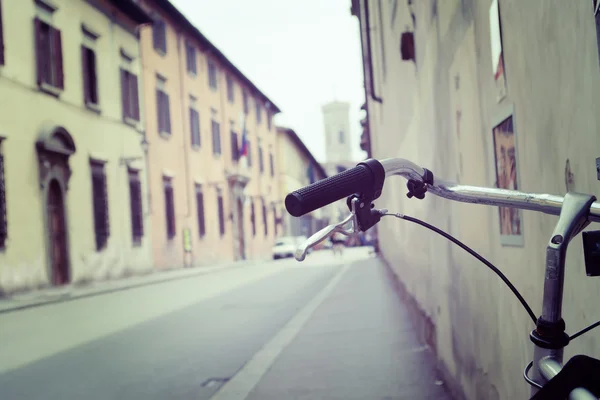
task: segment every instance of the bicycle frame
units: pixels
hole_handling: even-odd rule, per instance
[[[533,361],[526,367],[524,375],[526,380],[531,386],[532,396],[562,368],[563,351],[569,340],[561,314],[563,293],[566,252],[569,242],[591,222],[600,222],[600,205],[593,196],[574,193],[569,193],[564,197],[546,194],[539,194],[495,188],[461,185],[435,178],[426,182],[425,178],[429,172],[410,161],[398,158],[380,160],[385,172],[385,178],[392,176],[402,176],[408,180],[425,184],[426,192],[454,201],[535,211],[560,216],[546,250],[546,262],[542,309],[541,315],[537,322],[536,329],[531,332],[530,337],[534,345]],[[300,261],[304,259],[307,249],[313,246],[335,232],[339,232],[350,235],[358,230],[356,213],[358,202],[355,198],[351,203],[352,213],[347,218],[338,224],[330,225],[310,237],[296,252],[296,259]],[[583,399],[596,398],[584,389],[579,388],[571,392],[570,399]],[[350,222],[354,223],[352,230],[343,227]],[[532,368],[532,376],[527,375]]]

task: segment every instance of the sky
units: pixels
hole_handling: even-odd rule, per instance
[[[364,153],[359,148],[361,114],[360,107],[364,101],[362,66],[358,20],[350,14],[351,0],[170,0],[174,5],[248,78],[283,111],[275,119],[275,123],[294,129],[318,161],[325,161],[325,140],[321,107],[328,102],[335,100],[349,102],[351,106],[350,119],[353,144],[353,158],[357,160],[364,159]]]

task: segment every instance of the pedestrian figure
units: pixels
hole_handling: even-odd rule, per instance
[[[332,236],[333,251],[334,255],[338,253],[341,257],[343,254],[343,250],[345,246],[345,237],[341,233],[337,233]]]

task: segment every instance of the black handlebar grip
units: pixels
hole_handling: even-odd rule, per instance
[[[288,213],[295,217],[299,217],[355,193],[372,190],[376,180],[376,174],[381,173],[385,174],[381,165],[376,160],[372,160],[378,164],[377,172],[367,163],[361,163],[357,166],[317,182],[288,194],[285,199],[285,205]]]

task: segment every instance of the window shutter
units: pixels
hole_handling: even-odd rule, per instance
[[[129,111],[129,87],[128,83],[127,74],[124,69],[120,69],[121,81],[121,95],[122,99],[123,119],[131,117]]]
[[[141,192],[141,184],[139,180],[139,176],[137,172],[130,172],[130,205],[132,229],[132,237],[135,242],[139,242],[143,235],[143,214]]]
[[[174,198],[173,189],[170,183],[165,188],[165,201],[166,211],[167,229],[168,239],[172,239],[176,234],[176,224],[175,217]]]
[[[91,83],[90,85],[91,80],[89,74],[89,63],[90,61],[88,57],[89,54],[87,49],[85,46],[81,46],[82,65],[83,85],[83,89],[84,103],[87,103],[91,101],[91,95],[90,91]]]
[[[0,248],[4,248],[6,240],[8,235],[7,224],[7,217],[6,194],[6,189],[4,175],[4,159],[2,154],[0,154]]]
[[[88,61],[89,65],[88,74],[88,80],[89,78],[91,92],[90,93],[90,99],[94,104],[99,104],[99,94],[97,74],[96,55],[94,51],[90,49],[87,53],[88,53]]]
[[[252,164],[252,150],[250,141],[249,141],[247,137],[246,141],[247,139],[246,147],[247,145],[247,157],[246,155],[248,166],[250,167]]]
[[[263,199],[262,208],[263,216],[264,234],[266,237],[268,234],[268,228],[267,213],[267,209]]]
[[[136,75],[129,73],[130,88],[131,92],[130,97],[131,116],[135,121],[140,121],[139,95],[138,86],[138,79]]]
[[[152,27],[153,29],[153,46],[155,49],[159,49],[160,47],[159,29],[159,25],[160,21],[159,20],[155,20],[153,23]]]
[[[94,221],[96,241],[96,248],[98,251],[106,247],[108,237],[110,233],[108,208],[107,187],[106,176],[103,170],[99,169],[104,167],[92,165],[92,185],[93,205]],[[98,169],[95,172],[94,169]]]
[[[170,112],[169,95],[163,92],[163,107],[165,115],[164,118],[164,124],[165,132],[170,133],[171,133],[171,127]]]
[[[52,55],[54,59],[52,61],[54,64],[55,68],[54,70],[56,75],[53,82],[57,88],[64,89],[64,82],[63,59],[62,50],[61,31],[51,27],[51,35],[54,52]]]
[[[159,133],[164,131],[164,119],[162,103],[163,102],[162,95],[162,91],[158,89],[157,88],[156,93],[157,111],[158,125],[158,129]]]
[[[44,60],[44,56],[43,45],[41,38],[41,26],[42,22],[37,18],[35,18],[34,21],[35,47],[36,46],[37,82],[38,85],[41,85],[43,81],[44,71],[44,66],[47,61],[48,60]]]
[[[252,201],[251,204],[251,217],[252,235],[255,236],[256,236],[256,229],[255,212],[255,208],[254,201]]]
[[[2,9],[2,5],[0,1],[0,65],[4,65],[5,61],[4,54],[4,47],[3,28]],[[2,245],[2,243],[0,243],[0,248]]]
[[[238,161],[239,157],[238,140],[238,136],[236,132],[231,131],[231,142],[232,160],[234,161]]]
[[[198,225],[199,233],[200,237],[204,237],[206,232],[205,229],[204,205],[203,193],[200,190],[196,194],[198,213]]]
[[[191,142],[193,146],[200,146],[200,138],[199,119],[199,115],[198,111],[192,108],[190,108],[190,122],[191,138]]]
[[[219,225],[220,235],[223,236],[225,232],[224,210],[223,198],[222,195],[218,195],[218,211]]]

